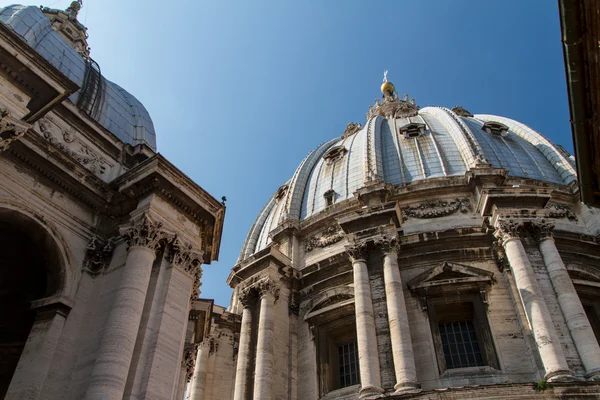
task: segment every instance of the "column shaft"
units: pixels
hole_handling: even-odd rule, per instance
[[[376,333],[370,285],[367,266],[366,262],[360,258],[353,261],[353,268],[355,299],[355,308],[356,328],[359,357],[359,366],[361,382],[360,398],[382,393],[381,384],[380,366],[378,354]]]
[[[251,350],[252,328],[253,320],[252,312],[248,304],[244,304],[241,325],[237,359],[234,394],[234,400],[245,400],[249,398],[248,390],[250,389],[248,384]]]
[[[256,360],[253,398],[256,400],[269,400],[272,398],[273,372],[273,356],[274,322],[274,297],[272,293],[268,292],[262,295],[260,301],[260,310],[257,342],[256,355]]]
[[[91,375],[90,382],[85,399],[92,400],[122,399],[139,327],[152,267],[155,257],[155,252],[147,247],[135,246],[129,249],[126,262],[108,319],[105,325],[97,358]]]
[[[551,315],[543,298],[541,290],[535,276],[521,240],[517,238],[511,238],[504,242],[505,251],[514,277],[517,288],[536,342],[541,359],[545,369],[545,379],[552,381],[571,378],[572,373],[569,369],[560,341],[553,325]]]
[[[207,360],[209,352],[209,346],[204,342],[197,348],[197,353],[192,380],[190,387],[191,392],[189,398],[191,400],[201,400],[205,398],[205,387],[207,371]],[[207,339],[203,339],[206,341]]]
[[[585,368],[587,377],[593,379],[600,379],[600,348],[581,302],[566,268],[556,247],[554,240],[550,237],[542,239],[539,243],[539,247],[547,269],[561,309],[574,342]]]
[[[384,254],[384,263],[383,267],[388,317],[396,381],[394,388],[397,392],[401,392],[414,391],[419,389],[419,385],[417,382],[416,370],[408,320],[401,278],[398,266],[396,250],[392,250]]]

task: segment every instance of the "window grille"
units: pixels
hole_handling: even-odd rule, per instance
[[[473,321],[460,321],[456,322],[439,323],[439,328],[445,361],[448,369],[481,366],[485,365],[483,360],[474,326]]]
[[[339,360],[339,371],[340,387],[345,387],[355,385],[360,383],[358,367],[358,352],[356,342],[352,342],[338,346]]]

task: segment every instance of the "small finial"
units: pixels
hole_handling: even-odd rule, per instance
[[[221,204],[224,205],[225,205],[225,204],[227,200],[226,196],[222,196],[221,200],[222,200]]]
[[[383,80],[384,84],[386,82],[388,82],[387,76],[388,72],[388,70],[385,70],[384,72],[384,76]]]

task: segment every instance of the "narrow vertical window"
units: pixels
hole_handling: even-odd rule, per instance
[[[339,377],[340,387],[345,387],[355,385],[359,383],[358,358],[358,354],[356,342],[339,345],[338,347],[339,361]]]

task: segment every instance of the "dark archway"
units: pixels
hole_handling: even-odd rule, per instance
[[[61,288],[60,260],[54,241],[43,227],[29,218],[13,211],[0,210],[0,398],[4,397],[8,388],[35,319],[35,311],[31,309],[31,302],[57,293]]]

